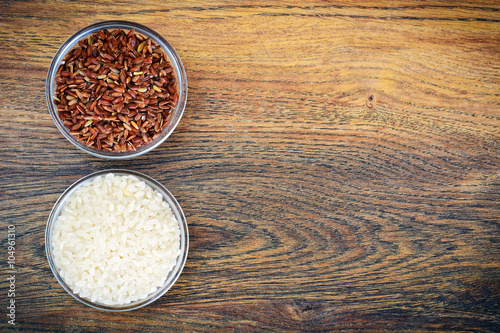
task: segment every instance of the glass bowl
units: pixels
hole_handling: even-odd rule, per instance
[[[189,245],[189,236],[187,223],[183,212],[179,204],[173,195],[161,184],[152,178],[141,173],[133,171],[121,169],[110,169],[93,173],[82,178],[66,189],[56,202],[49,216],[46,228],[45,237],[45,248],[50,268],[57,280],[66,291],[80,302],[96,309],[117,312],[133,310],[147,305],[155,301],[167,292],[173,285],[181,274],[187,258]],[[163,285],[143,299],[138,300],[125,305],[110,306],[92,302],[88,299],[84,298],[73,292],[60,275],[59,271],[55,264],[53,255],[52,242],[52,234],[54,225],[69,197],[71,197],[78,188],[99,176],[104,176],[110,173],[120,176],[124,176],[131,175],[143,181],[161,194],[163,198],[170,206],[174,215],[179,223],[180,233],[180,254],[173,269],[169,272]]]
[[[187,98],[187,79],[185,70],[180,58],[174,49],[161,35],[145,26],[136,23],[124,21],[105,21],[88,26],[75,33],[61,46],[55,55],[50,65],[46,81],[46,102],[52,118],[56,126],[66,139],[81,150],[94,156],[109,159],[125,159],[139,156],[152,150],[165,141],[175,129],[183,114]],[[70,51],[83,39],[91,34],[103,29],[121,29],[126,32],[132,29],[137,33],[148,37],[159,45],[163,49],[166,60],[170,62],[173,68],[173,73],[176,80],[177,91],[179,95],[177,104],[170,114],[168,124],[155,139],[145,145],[138,147],[135,151],[117,152],[109,152],[86,146],[83,142],[79,141],[76,137],[70,134],[70,130],[66,127],[60,118],[54,100],[55,92],[57,87],[55,81],[58,69],[66,54]]]

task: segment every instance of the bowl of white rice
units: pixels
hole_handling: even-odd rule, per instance
[[[96,309],[111,311],[127,311],[136,309],[152,303],[168,291],[180,275],[186,261],[189,244],[188,227],[183,211],[174,196],[161,184],[152,178],[141,173],[129,170],[114,169],[96,172],[82,178],[69,187],[59,198],[51,211],[46,228],[45,243],[46,252],[50,267],[57,280],[68,293],[81,302]]]

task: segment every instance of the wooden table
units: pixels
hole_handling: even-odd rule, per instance
[[[3,329],[8,326],[8,225],[15,227],[15,302],[16,328],[31,331],[242,331],[499,331],[500,322],[500,4],[496,1],[461,1],[327,2],[170,2],[117,0],[105,2],[3,1],[0,16],[0,102],[2,254],[1,307]],[[47,217],[58,196],[72,183],[91,172],[111,168],[124,168],[143,172],[162,182],[176,197],[186,213],[190,235],[189,257],[182,275],[169,292],[148,307],[125,313],[105,313],[80,304],[63,290],[50,270],[45,253],[44,235]],[[92,23],[112,19],[128,20],[143,24],[162,34],[176,48],[187,70],[189,94],[184,116],[172,136],[154,151],[133,160],[111,161],[95,158],[76,149],[57,130],[45,104],[45,77],[54,53],[71,34]]]

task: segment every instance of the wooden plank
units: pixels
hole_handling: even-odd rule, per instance
[[[3,2],[0,17],[0,111],[1,175],[2,247],[7,259],[7,225],[16,227],[16,326],[29,331],[357,331],[497,331],[500,326],[498,303],[500,295],[499,229],[500,205],[500,5],[493,1],[427,1],[309,2],[208,2],[104,1],[99,3],[73,2]],[[44,233],[49,212],[60,194],[72,183],[88,173],[109,168],[125,168],[146,173],[168,186],[183,208],[189,224],[190,250],[185,270],[173,288],[155,303],[133,312],[116,314],[97,311],[78,303],[61,288],[50,271],[45,254]],[[45,79],[51,59],[61,44],[77,30],[93,22],[119,18],[144,24],[165,36],[179,53],[188,73],[189,94],[184,116],[173,135],[157,149],[139,158],[125,161],[104,161],[78,151],[56,130],[45,105]],[[2,278],[0,303],[6,305],[9,282]]]

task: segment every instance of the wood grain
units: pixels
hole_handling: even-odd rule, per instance
[[[339,2],[323,1],[275,3],[262,2],[205,2],[107,1],[101,2],[37,1],[0,1],[0,60],[0,110],[2,247],[7,258],[7,225],[16,225],[16,263],[19,270],[16,281],[17,329],[31,331],[354,331],[471,331],[494,332],[500,330],[500,5],[494,1],[451,1]],[[92,171],[120,167],[143,172],[162,182],[176,196],[187,217],[190,234],[190,253],[182,276],[166,295],[147,307],[128,313],[115,314],[97,311],[79,304],[58,285],[46,261],[44,239],[46,219],[58,196],[73,182]],[[93,22],[118,18],[142,23],[162,34],[176,48],[187,70],[189,96],[183,119],[169,140],[149,154],[132,160],[115,162],[97,159],[77,150],[56,130],[45,105],[45,78],[50,61],[60,45],[77,30]],[[3,309],[9,284],[2,277],[0,295]]]

